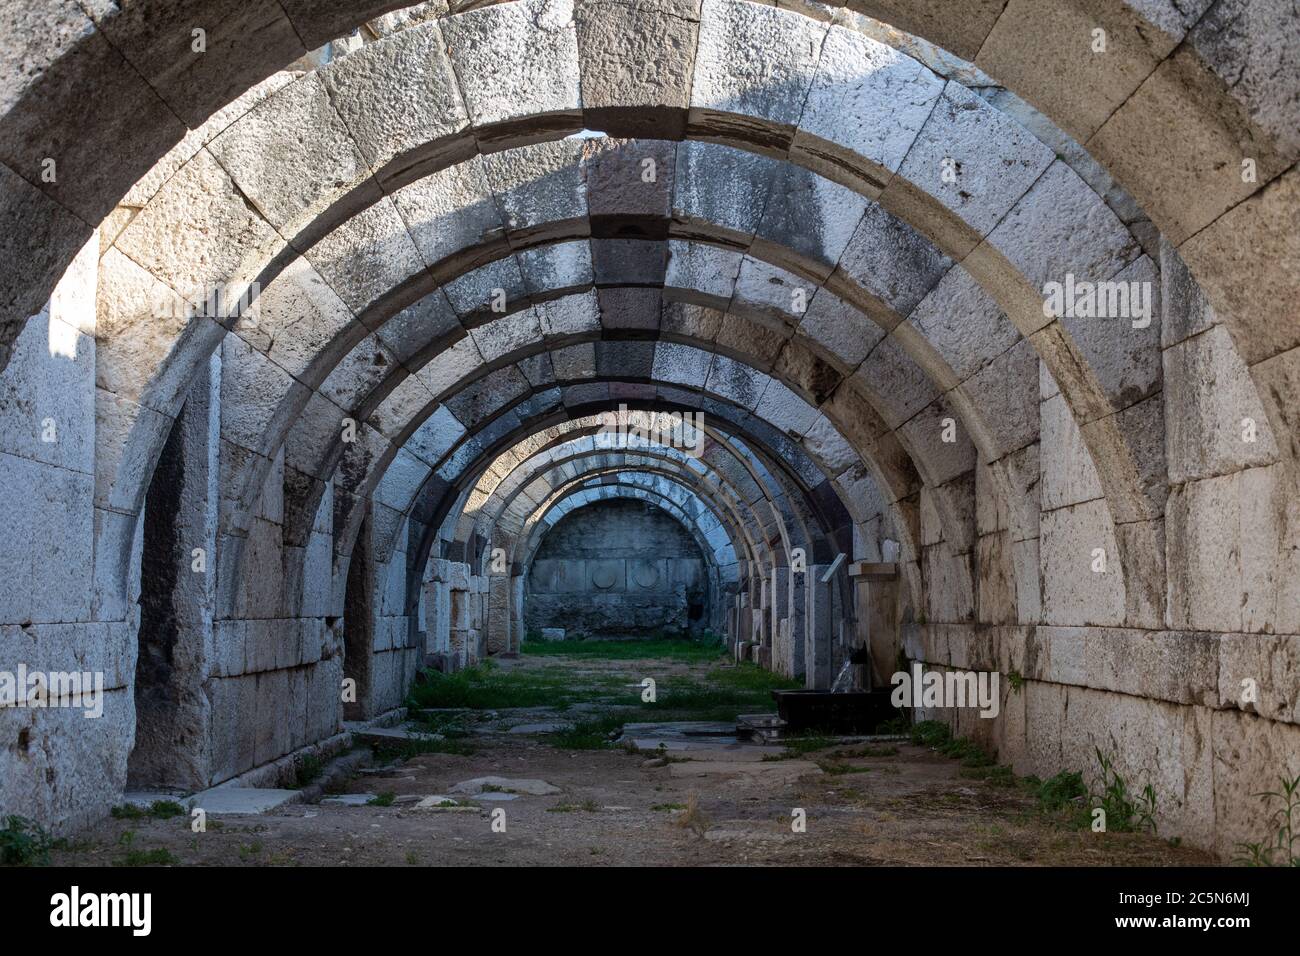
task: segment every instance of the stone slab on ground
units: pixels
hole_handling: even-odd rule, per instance
[[[566,634],[566,629],[549,627],[541,629],[541,639],[548,642],[565,640]]]
[[[456,797],[438,794],[424,797],[416,803],[414,809],[441,812],[478,812],[481,808],[471,805],[467,805],[459,801]]]
[[[662,737],[726,737],[735,738],[737,727],[736,722],[690,721],[679,721],[675,722],[645,723],[627,723],[623,725],[625,735],[650,735]]]
[[[320,800],[320,805],[357,806],[366,806],[377,796],[372,793],[360,793],[358,794],[342,794],[326,797]]]
[[[444,735],[410,730],[403,728],[372,728],[358,732],[354,735],[356,742],[372,745],[377,744],[383,745],[396,741],[424,741],[431,742],[444,740]]]
[[[798,760],[741,762],[731,761],[693,761],[671,764],[669,768],[670,776],[677,778],[690,778],[720,774],[737,776],[742,775],[750,779],[768,784],[773,783],[789,783],[805,775],[819,775],[824,772],[813,762]]]
[[[669,755],[676,760],[746,762],[761,762],[779,754],[781,749],[748,743],[706,740],[686,741],[655,738],[634,738],[629,741],[638,752],[652,755],[663,754]]]
[[[207,814],[252,815],[262,814],[301,799],[301,791],[283,789],[218,786],[194,795],[186,801],[191,806],[203,809]]]
[[[550,734],[573,729],[574,725],[570,722],[556,721],[532,723],[513,726],[507,732],[511,734]]]
[[[143,809],[149,809],[154,803],[162,801],[173,802],[183,804],[187,802],[187,797],[181,793],[161,791],[132,791],[123,794],[122,803],[131,806]]]
[[[630,742],[640,752],[653,753],[662,749],[676,753],[691,752],[712,752],[746,746],[736,738],[684,739],[665,737],[622,737],[618,742],[624,744]],[[747,745],[767,753],[776,753],[774,749],[764,749],[756,745]]]
[[[486,776],[460,782],[451,787],[449,792],[455,794],[480,794],[487,788],[493,788],[489,792],[519,793],[537,796],[559,794],[561,789],[539,779],[508,778],[496,776]]]

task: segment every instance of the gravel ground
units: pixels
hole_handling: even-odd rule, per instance
[[[473,754],[431,753],[405,760],[385,775],[366,773],[350,779],[346,793],[393,794],[392,806],[289,805],[263,816],[211,818],[206,834],[192,834],[188,818],[109,820],[54,855],[56,865],[103,865],[143,859],[147,852],[165,850],[174,865],[380,866],[600,865],[1195,865],[1215,862],[1199,852],[1148,835],[1079,833],[1043,818],[1028,791],[962,776],[961,763],[910,743],[879,747],[877,756],[836,757],[862,748],[855,744],[778,760],[780,746],[757,751],[751,746],[690,753],[691,759],[664,759],[624,749],[564,750],[547,743],[548,734],[510,734],[503,727],[572,719],[573,712],[498,710],[468,738]],[[492,792],[455,798],[474,807],[417,809],[414,799],[447,794],[458,784],[486,776],[547,782],[560,792],[537,795]],[[617,675],[636,681],[645,673],[702,674],[712,665],[662,661],[595,661],[572,662],[576,678]],[[540,667],[544,664],[524,658],[508,667]],[[796,833],[799,816],[807,825]]]

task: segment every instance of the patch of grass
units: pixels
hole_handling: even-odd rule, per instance
[[[466,725],[469,718],[467,711],[460,713],[416,713],[408,721],[411,730],[421,733],[435,734],[451,739],[460,739],[470,736],[471,732]]]
[[[837,776],[841,775],[866,773],[871,771],[871,767],[857,766],[826,760],[819,760],[817,765],[824,773]]]
[[[585,640],[571,639],[547,642],[530,638],[521,643],[520,654],[542,657],[570,657],[582,659],[619,660],[664,659],[693,663],[709,662],[725,655],[725,649],[715,640],[667,637],[632,640]]]
[[[394,804],[396,796],[394,792],[390,791],[385,791],[369,800],[367,805],[372,806],[385,807],[389,807]]]
[[[577,722],[572,727],[560,730],[548,736],[547,740],[554,747],[559,749],[582,750],[594,750],[607,749],[613,746],[611,735],[621,730],[624,721],[622,717],[607,715]]]
[[[995,786],[1011,788],[1017,786],[1018,780],[1010,767],[1003,765],[993,765],[978,767],[967,767],[959,771],[959,776],[968,779],[982,780]]]
[[[643,709],[654,710],[659,720],[690,720],[733,721],[739,714],[770,711],[772,707],[771,691],[775,689],[793,689],[803,685],[799,682],[767,671],[752,662],[744,662],[731,666],[711,668],[701,679],[678,677],[667,678],[658,684],[657,701],[653,703],[641,701],[638,693],[636,701]]]
[[[9,866],[41,866],[49,864],[49,852],[56,847],[57,843],[45,829],[33,821],[18,815],[10,815],[4,818],[5,824],[0,830],[0,865]]]
[[[579,812],[600,812],[601,808],[595,801],[590,800],[586,800],[578,804],[558,804],[547,809],[547,812],[556,813]]]
[[[261,853],[263,846],[260,840],[254,840],[251,844],[245,845],[241,845],[238,852],[241,860],[246,861],[252,857]]]
[[[178,865],[181,861],[165,848],[158,848],[150,850],[130,849],[125,856],[115,862],[115,866],[124,867],[169,866]]]
[[[502,671],[494,661],[488,660],[453,674],[445,674],[432,670],[424,670],[420,681],[411,690],[406,703],[408,710],[455,708],[482,710],[549,706],[562,708],[600,693],[617,689],[622,682],[617,678],[575,679],[575,675],[563,666],[524,670]]]
[[[1056,812],[1086,796],[1087,791],[1082,779],[1082,774],[1077,772],[1063,771],[1037,785],[1037,796],[1040,808],[1048,812]],[[1036,778],[1026,778],[1030,785],[1037,783]]]
[[[1154,834],[1157,829],[1154,817],[1157,802],[1153,786],[1149,783],[1137,794],[1130,793],[1128,784],[1115,768],[1112,760],[1097,747],[1095,751],[1100,767],[1099,790],[1091,795],[1093,809],[1103,809],[1106,831],[1128,832],[1149,830]]]
[[[405,741],[395,741],[374,746],[375,757],[382,762],[388,762],[394,760],[409,760],[422,755],[444,753],[462,756],[469,756],[476,753],[476,748],[468,742],[457,739],[430,740],[425,739],[413,739]]]
[[[163,820],[186,815],[186,810],[179,802],[168,800],[158,800],[146,807],[142,807],[132,804],[124,804],[113,807],[110,812],[111,816],[115,819],[137,820],[148,818]]]
[[[837,738],[810,735],[801,737],[791,737],[784,740],[785,747],[781,753],[772,755],[767,755],[761,758],[765,761],[772,761],[796,759],[814,752],[827,749],[838,744]]]
[[[965,737],[954,738],[948,726],[940,721],[927,720],[916,723],[911,730],[911,741],[914,745],[931,747],[946,756],[961,760],[963,766],[968,768],[989,767],[994,765],[994,759],[976,743]]]
[[[187,815],[186,808],[178,802],[169,800],[160,800],[155,802],[149,807],[150,814],[153,818],[163,820]]]
[[[450,675],[427,670],[408,696],[407,705],[411,711],[442,708],[493,709],[548,707],[563,710],[579,702],[599,701],[615,706],[634,707],[653,715],[655,721],[699,720],[704,721],[733,721],[740,713],[765,712],[772,710],[771,690],[798,687],[801,683],[773,674],[750,662],[725,666],[714,652],[696,642],[681,640],[657,641],[585,641],[541,643],[539,657],[551,654],[558,645],[572,644],[588,653],[591,659],[607,653],[635,661],[637,653],[653,651],[656,644],[662,645],[652,656],[664,658],[663,648],[674,648],[679,660],[718,660],[719,666],[712,667],[702,676],[671,676],[658,678],[656,702],[642,701],[640,687],[625,673],[575,675],[572,668],[557,660],[557,665],[503,670],[490,660]],[[463,719],[461,714],[441,718],[446,721]],[[447,736],[448,729],[431,728]]]
[[[324,770],[324,761],[317,755],[309,754],[300,756],[295,763],[294,771],[295,777],[293,789],[301,789],[309,785],[321,776]]]
[[[865,745],[861,747],[843,751],[838,751],[830,756],[839,758],[881,758],[897,756],[900,752],[897,746],[890,745]]]
[[[910,728],[910,740],[913,745],[931,747],[938,747],[948,744],[951,740],[951,732],[948,726],[940,721],[932,720],[925,720],[917,723]]]
[[[1040,814],[1061,818],[1077,829],[1087,826],[1090,818],[1086,804],[1087,790],[1080,772],[1062,771],[1045,781],[1040,781],[1037,777],[1029,776],[1022,782],[1034,793]]]
[[[967,738],[955,738],[946,746],[939,749],[946,755],[960,760],[963,767],[968,768],[987,768],[996,765],[993,757],[977,744]]]
[[[889,719],[878,724],[876,728],[877,733],[883,735],[902,735],[909,734],[912,728],[912,724],[908,718],[900,715]]]
[[[1291,780],[1284,776],[1279,776],[1280,789],[1261,792],[1253,795],[1263,801],[1266,811],[1276,799],[1281,805],[1269,815],[1269,823],[1272,833],[1262,841],[1239,844],[1238,861],[1250,866],[1281,866],[1300,867],[1300,855],[1295,847],[1300,835],[1297,831],[1297,818],[1300,814],[1300,775]]]

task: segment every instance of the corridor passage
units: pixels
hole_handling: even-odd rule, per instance
[[[1300,0],[0,0],[0,849],[11,862],[692,862],[1300,864],[1300,471]]]
[[[55,860],[73,865],[153,859],[178,865],[363,866],[463,865],[644,866],[709,865],[1130,865],[1207,864],[1212,858],[1145,832],[1090,833],[1083,796],[1058,807],[1049,786],[1015,777],[972,747],[949,757],[930,742],[912,744],[910,732],[868,738],[804,735],[768,743],[737,740],[735,716],[771,712],[770,689],[791,686],[752,664],[729,662],[718,647],[689,640],[525,642],[523,656],[417,686],[413,703],[433,704],[392,730],[359,734],[357,769],[321,794],[305,791],[317,804],[290,803],[259,816],[214,815],[202,840],[191,833],[190,818],[172,806],[139,800],[143,814],[123,810]],[[647,677],[655,681],[657,702],[642,702]],[[318,767],[309,766],[299,776],[309,786]]]

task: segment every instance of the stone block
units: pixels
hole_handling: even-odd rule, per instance
[[[443,162],[463,158],[474,148],[467,137],[458,136],[470,123],[447,52],[447,45],[437,22],[428,22],[397,32],[325,66],[318,72],[331,101],[366,160],[376,172],[398,159],[403,166],[415,159]],[[402,83],[389,82],[391,76],[402,76]]]
[[[193,304],[202,302],[219,286],[232,302],[260,272],[263,264],[283,248],[283,241],[270,224],[252,207],[217,160],[202,150],[171,179],[120,235],[115,246]]]
[[[458,14],[443,21],[442,28],[468,112],[481,142],[497,149],[532,141],[555,131],[575,131],[581,127],[579,63],[572,0],[525,0]]]
[[[1220,475],[1246,467],[1268,464],[1276,460],[1277,449],[1254,383],[1223,326],[1216,326],[1167,348],[1163,353],[1167,415],[1166,456],[1169,462],[1169,482],[1174,483]],[[1247,442],[1246,418],[1254,422],[1254,442]]]
[[[703,0],[695,60],[688,127],[694,137],[740,138],[762,148],[779,151],[788,145],[799,120],[828,26],[791,12],[735,0]]]
[[[1280,807],[1278,801],[1265,802],[1258,794],[1278,789],[1282,778],[1291,780],[1300,774],[1300,727],[1234,711],[1214,711],[1209,718],[1213,755],[1214,849],[1223,857],[1232,857],[1240,851],[1240,843],[1266,842],[1276,836],[1276,827],[1270,825],[1269,815]]]
[[[505,228],[502,213],[496,203],[481,160],[471,159],[419,179],[392,192],[392,200],[425,262],[438,265],[501,234]]]
[[[353,198],[357,206],[375,200],[381,195],[370,179],[370,167],[358,150],[344,122],[334,110],[319,75],[310,72],[259,104],[206,146],[257,211],[286,238],[295,236],[344,196],[358,189]]]
[[[897,170],[942,92],[943,81],[920,63],[884,43],[841,26],[832,26],[827,35],[790,152],[817,171],[832,178],[854,177],[871,196],[873,186],[877,193],[887,180],[883,172]]]
[[[679,139],[685,128],[686,111],[690,104],[691,76],[699,22],[699,0],[639,0],[631,4],[588,1],[578,3],[575,14],[580,59],[583,115],[588,128],[602,130],[614,136]]]
[[[1042,470],[1041,496],[1043,508],[1049,510],[1101,498],[1103,494],[1089,451],[1064,399],[1058,394],[1041,405],[1041,425],[1042,447],[1039,458]]]
[[[305,255],[320,274],[340,295],[354,313],[360,314],[422,271],[424,265],[403,221],[389,198],[385,197],[349,219],[312,246]]]
[[[1095,501],[1043,513],[1041,521],[1042,610],[1044,622],[1061,625],[1082,624],[1113,627],[1124,621],[1125,597],[1124,581],[1112,523],[1104,501]],[[1098,550],[1104,553],[1105,571],[1093,571],[1094,563],[1099,561]]]
[[[795,263],[814,270],[820,278],[829,275],[841,258],[866,210],[870,208],[867,199],[810,170],[785,162],[772,181],[756,236],[773,246],[773,253],[786,260],[782,265]]]
[[[960,84],[950,80],[898,170],[899,177],[880,196],[885,209],[914,224],[949,256],[963,256],[973,248],[977,238],[987,234],[1010,210],[1055,159],[1051,150],[1018,124]],[[945,178],[945,167],[956,173]]]

